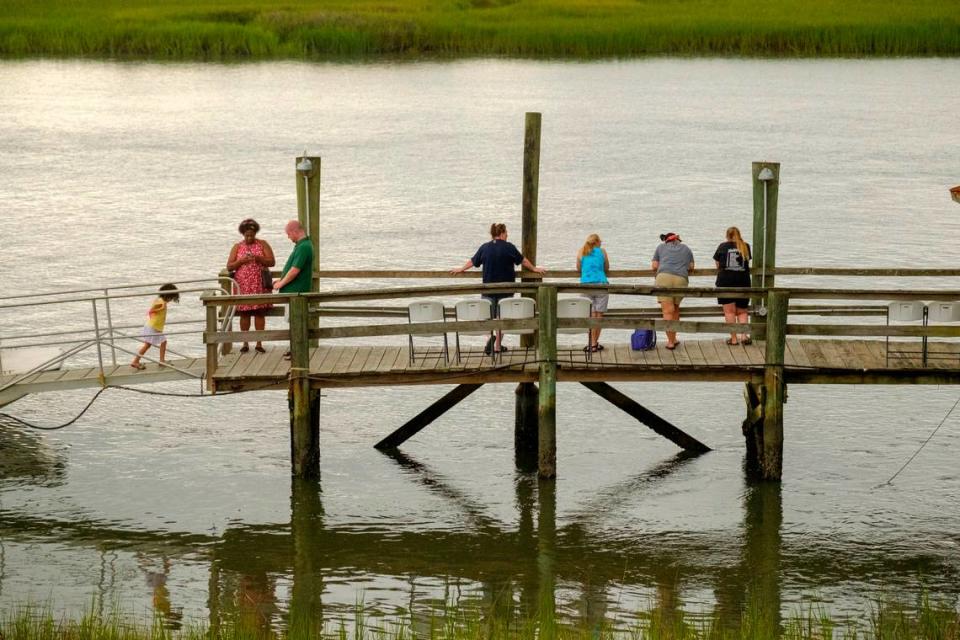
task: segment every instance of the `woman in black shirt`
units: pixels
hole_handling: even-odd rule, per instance
[[[740,231],[737,227],[731,227],[726,230],[726,241],[719,245],[714,255],[717,270],[716,287],[751,287],[749,264],[751,256],[750,247],[742,238]],[[749,298],[718,298],[718,303],[722,305],[725,321],[731,323],[749,324],[748,312]],[[737,331],[733,331],[726,343],[732,345],[738,344]],[[739,343],[750,345],[752,341],[748,333],[743,333]]]

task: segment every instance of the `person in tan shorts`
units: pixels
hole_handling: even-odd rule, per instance
[[[692,251],[687,246],[683,244],[678,234],[673,231],[659,235],[662,242],[656,249],[652,259],[651,268],[656,272],[655,281],[655,286],[669,288],[684,288],[688,286],[689,273],[694,267],[694,259]],[[657,300],[661,307],[663,320],[679,320],[682,296],[658,296]],[[666,331],[667,339],[666,349],[673,351],[679,344],[676,331]]]

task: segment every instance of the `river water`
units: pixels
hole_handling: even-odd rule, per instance
[[[321,406],[322,483],[291,483],[285,396],[273,392],[193,400],[107,391],[76,424],[56,432],[0,430],[0,610],[35,601],[70,614],[118,602],[125,610],[212,621],[244,616],[281,628],[294,610],[328,622],[350,616],[359,600],[375,614],[409,611],[424,617],[447,602],[502,612],[551,602],[568,622],[627,621],[651,608],[732,620],[751,602],[786,615],[813,601],[835,615],[861,617],[876,598],[928,593],[955,603],[960,587],[960,415],[954,414],[894,484],[884,484],[949,412],[960,390],[948,387],[792,386],[786,411],[784,480],[780,486],[752,486],[744,480],[741,387],[736,384],[643,383],[618,387],[715,449],[692,459],[577,385],[559,385],[558,478],[554,485],[515,471],[512,451],[513,387],[489,384],[405,445],[401,456],[384,456],[371,445],[445,391],[446,387],[327,390]],[[3,290],[10,293],[207,277],[222,267],[241,218],[255,216],[281,258],[290,250],[281,226],[295,214],[294,157],[304,151],[323,157],[321,262],[324,268],[442,268],[460,265],[484,239],[490,222],[505,221],[518,242],[524,111],[543,112],[539,263],[567,270],[587,233],[600,233],[615,268],[644,268],[662,231],[679,231],[704,267],[727,226],[737,224],[751,235],[751,161],[781,161],[778,261],[789,266],[957,266],[960,212],[946,190],[960,180],[960,66],[953,60],[744,61],[659,59],[632,62],[570,63],[491,61],[403,64],[259,64],[225,65],[38,61],[0,62],[0,208]],[[4,410],[47,425],[73,417],[93,393],[76,391],[26,397]],[[3,314],[0,340],[30,327],[82,326],[87,308],[36,307]],[[833,278],[803,284],[956,287],[956,283]],[[195,297],[185,296],[170,318],[203,315]],[[143,300],[116,305],[116,315],[139,321]],[[171,339],[173,349],[199,354],[197,336]],[[172,383],[151,388],[196,393],[196,384]]]

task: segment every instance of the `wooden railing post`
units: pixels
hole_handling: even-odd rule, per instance
[[[538,289],[537,303],[538,309],[538,347],[537,351],[539,364],[538,425],[539,440],[538,470],[540,478],[552,478],[556,476],[556,426],[557,326],[556,321],[557,299],[557,287],[544,285]]]
[[[208,303],[205,310],[206,316],[206,324],[204,336],[204,340],[206,344],[205,373],[207,385],[207,390],[215,393],[216,389],[215,384],[214,377],[218,364],[218,355],[219,351],[217,343],[210,341],[218,330],[218,306]]]
[[[760,475],[763,480],[780,480],[782,475],[783,435],[783,405],[785,401],[786,387],[784,380],[784,371],[786,340],[786,331],[789,297],[786,291],[771,290],[768,299],[767,333],[765,349],[764,392],[762,445],[759,464]]]
[[[309,375],[309,353],[308,328],[309,316],[307,299],[296,294],[290,300],[290,345],[291,359],[288,402],[290,411],[291,449],[292,474],[296,477],[319,477],[319,392],[312,390]]]

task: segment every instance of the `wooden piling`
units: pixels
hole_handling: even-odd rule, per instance
[[[552,478],[556,476],[556,409],[557,351],[556,337],[557,287],[544,285],[539,288],[537,300],[538,312],[538,347],[537,351],[539,364],[538,419],[538,473],[541,478]]]
[[[537,231],[541,114],[529,111],[525,116],[522,189],[522,221],[521,252],[531,263],[536,264],[537,258]],[[518,470],[531,471],[536,468],[536,461],[538,448],[536,399],[538,392],[537,387],[532,383],[520,383],[516,389],[515,414],[515,463]],[[535,335],[524,334],[520,336],[521,347],[528,348],[535,346]],[[522,277],[521,282],[535,282],[539,279]]]
[[[538,464],[538,387],[532,383],[519,383],[515,391],[515,466],[519,471],[528,472],[536,471]]]
[[[764,480],[780,480],[782,476],[783,432],[783,405],[786,399],[786,386],[784,380],[784,370],[788,305],[789,296],[786,292],[773,290],[768,297],[767,333],[765,354],[762,448],[759,461],[760,477]]]
[[[319,477],[319,391],[312,390],[309,377],[309,356],[308,325],[309,319],[307,299],[297,295],[290,299],[290,341],[291,361],[288,400],[290,411],[291,447],[292,474],[296,477]]]

